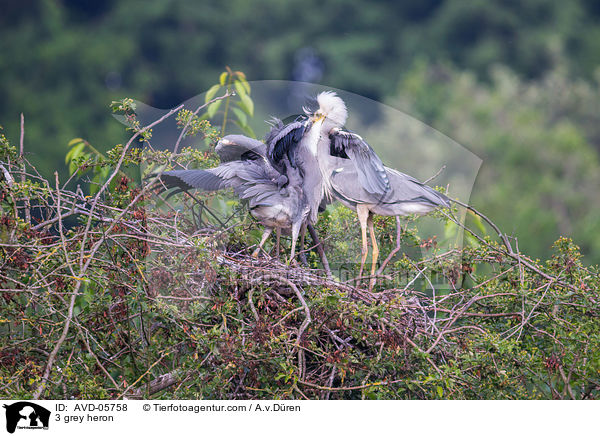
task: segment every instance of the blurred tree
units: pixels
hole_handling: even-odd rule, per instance
[[[597,218],[597,208],[600,203],[600,162],[594,145],[599,146],[600,84],[569,79],[565,68],[556,68],[538,81],[525,81],[505,68],[497,67],[492,71],[490,84],[478,81],[473,73],[456,71],[450,68],[421,63],[408,73],[400,88],[399,96],[390,103],[423,120],[468,148],[484,160],[471,199],[475,207],[483,210],[503,228],[518,237],[520,247],[534,256],[543,258],[558,235],[570,235],[580,244],[590,263],[598,263],[600,259],[600,222]]]
[[[18,113],[25,112],[28,122],[27,149],[32,152],[43,152],[44,158],[36,161],[46,173],[61,165],[64,150],[60,147],[76,136],[82,136],[104,149],[106,144],[122,141],[120,126],[105,114],[110,101],[129,96],[163,108],[172,106],[207,89],[226,64],[245,71],[250,79],[294,79],[315,80],[378,99],[392,94],[396,84],[416,58],[424,56],[436,60],[450,60],[461,68],[475,71],[479,77],[487,77],[491,64],[505,64],[526,77],[541,77],[553,63],[557,50],[566,52],[570,72],[592,78],[600,60],[600,8],[591,0],[577,0],[566,3],[554,0],[474,2],[439,0],[392,2],[293,0],[285,3],[269,0],[192,3],[180,0],[114,1],[81,2],[70,0],[27,0],[3,5],[0,21],[0,70],[2,74],[0,119],[10,137],[18,136]]]

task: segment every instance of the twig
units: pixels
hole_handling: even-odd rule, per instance
[[[65,259],[75,279],[77,278],[70,300],[67,317],[63,329],[62,333],[49,356],[42,378],[42,380],[35,392],[34,399],[39,399],[43,392],[47,384],[54,362],[61,347],[67,336],[71,322],[73,318],[73,310],[83,279],[75,277],[71,263],[68,258],[65,239],[64,235],[60,207],[60,197],[61,197],[57,171],[55,174],[57,195],[59,223],[59,232],[62,243],[62,247],[66,257]]]
[[[19,156],[21,160],[21,183],[24,184],[26,180],[26,170],[24,156],[24,137],[25,133],[24,124],[24,116],[22,112],[20,115],[20,131],[19,152]],[[25,198],[25,221],[28,223],[31,223],[30,204],[29,198]]]
[[[154,394],[170,387],[177,383],[181,379],[187,376],[182,377],[180,368],[159,376],[146,385],[136,389],[133,394],[128,395],[127,398],[142,398],[144,391],[150,396]]]
[[[259,322],[260,319],[255,306],[254,305],[253,300],[253,296],[254,288],[253,288],[248,291],[248,301],[252,312],[255,318],[255,322]]]
[[[443,165],[434,175],[424,181],[423,184],[426,184],[438,177],[441,173],[441,172],[445,170],[446,166],[447,165]]]
[[[309,308],[306,302],[298,288],[293,282],[286,278],[278,275],[271,275],[262,276],[262,279],[271,279],[279,281],[285,284],[291,288],[294,292],[299,300],[304,310],[305,314],[305,318],[300,327],[298,331],[297,338],[295,344],[297,348],[301,340],[302,335],[312,320]]]
[[[480,217],[491,226],[501,239],[510,254],[514,254],[512,247],[505,234],[503,234],[497,226],[486,216],[471,206],[460,201],[455,199],[451,199],[449,200],[469,210],[475,214]],[[463,226],[463,228],[467,228]]]
[[[337,368],[334,364],[328,381],[328,385],[326,385],[330,388],[332,387],[334,379],[336,374]],[[331,390],[327,390],[324,397],[325,400],[329,400],[331,392]]]
[[[189,118],[188,120],[182,129],[173,149],[172,155],[175,155],[177,152],[181,141],[185,136],[187,132],[190,123],[191,123],[193,116],[196,116],[200,110],[215,102],[229,97],[235,95],[234,91],[227,90],[225,94],[222,96],[214,98],[198,107]]]
[[[382,275],[384,270],[388,264],[391,260],[401,248],[401,218],[397,215],[395,216],[396,226],[396,247],[392,250],[384,261],[379,268],[376,273],[377,276]]]
[[[307,228],[315,244],[317,252],[320,258],[322,263],[328,279],[332,279],[332,275],[329,263],[323,248],[323,245],[319,238],[317,233],[312,224],[308,223]]]
[[[387,386],[407,381],[404,379],[396,379],[398,380],[376,382],[357,386],[343,387],[338,387],[322,386],[312,383],[301,380],[298,380],[298,382],[304,385],[317,389],[321,390],[334,392],[339,391],[346,391],[359,390],[373,387],[382,386]]]
[[[146,375],[150,373],[153,368],[161,362],[163,358],[170,354],[169,352],[166,352],[162,354],[161,355],[158,360],[157,360],[140,376],[132,384],[127,387],[125,391],[120,394],[117,398],[118,399],[119,399],[127,394],[127,392],[143,379]]]

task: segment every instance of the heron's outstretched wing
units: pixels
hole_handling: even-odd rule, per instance
[[[339,128],[334,128],[330,133],[330,155],[351,160],[357,171],[357,175],[359,183],[367,192],[382,197],[391,190],[389,180],[382,161],[368,143],[360,136],[350,131]]]
[[[295,150],[305,133],[307,126],[306,121],[295,121],[286,125],[280,120],[274,119],[272,128],[267,134],[265,138],[265,142],[267,146],[268,156],[271,162],[275,165],[280,166],[283,158],[287,157],[292,167],[296,168],[295,155]]]
[[[159,177],[167,189],[177,188],[170,195],[192,189],[201,189],[207,191],[215,191],[232,187],[239,198],[250,201],[250,208],[262,205],[271,205],[276,201],[275,196],[279,196],[285,192],[282,187],[281,175],[271,168],[254,161],[234,161],[222,164],[217,167],[205,170],[175,170],[165,172]]]
[[[413,177],[390,168],[384,167],[387,176],[390,183],[391,189],[383,198],[377,194],[373,194],[354,182],[358,176],[356,168],[347,162],[334,170],[331,178],[333,190],[336,196],[341,197],[348,202],[354,204],[375,204],[418,203],[427,204],[435,207],[440,206],[445,207],[449,207],[449,200],[445,195],[422,183]]]
[[[219,140],[215,148],[215,152],[219,155],[221,162],[229,162],[239,160],[266,158],[266,145],[261,141],[242,135],[228,135]]]
[[[227,187],[225,184],[225,180],[213,173],[213,171],[207,170],[174,170],[170,171],[166,171],[160,175],[160,179],[167,189],[177,188],[180,190],[201,189],[207,191],[215,191]]]

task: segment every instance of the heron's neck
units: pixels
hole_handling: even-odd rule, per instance
[[[317,146],[319,139],[319,129],[311,127],[307,134],[306,134],[302,140],[304,146],[315,158],[317,155]]]
[[[308,202],[311,211],[310,218],[311,222],[315,222],[317,218],[318,209],[325,192],[323,185],[323,180],[322,169],[319,164],[320,146],[320,130],[317,128],[311,128],[303,138],[300,147],[298,148],[297,163],[302,169],[304,175],[303,186],[303,190]]]
[[[321,184],[321,198],[325,198],[330,202],[332,198],[331,175],[331,169],[330,141],[327,130],[326,133],[322,128],[317,143],[317,150],[316,161],[319,169]]]

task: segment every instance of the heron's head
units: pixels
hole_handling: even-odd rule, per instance
[[[317,102],[319,106],[317,110],[310,114],[310,120],[314,123],[321,123],[329,128],[340,127],[346,123],[347,117],[347,109],[343,100],[333,91],[325,91],[317,95]]]
[[[227,135],[218,141],[215,147],[215,151],[220,152],[218,151],[230,147],[248,150],[249,151],[258,149],[264,146],[263,142],[253,138],[248,137],[244,135],[238,134],[230,134],[232,135]]]

